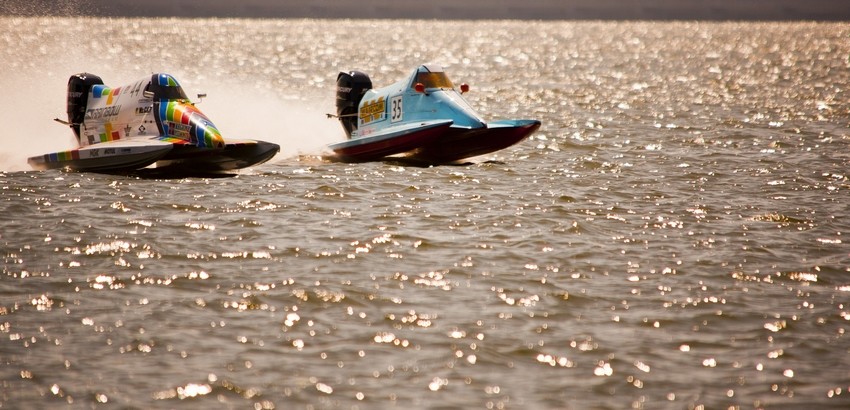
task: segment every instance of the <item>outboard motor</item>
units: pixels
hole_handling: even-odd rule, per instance
[[[99,76],[87,73],[80,73],[71,76],[68,83],[67,108],[68,121],[78,140],[80,137],[80,128],[85,118],[89,92],[94,85],[100,85],[104,83]]]
[[[372,84],[370,78],[364,73],[357,71],[351,71],[349,72],[340,72],[337,79],[337,88],[336,101],[337,115],[345,130],[346,134],[350,137],[352,131],[356,130],[358,126],[358,106],[366,91],[372,88]]]

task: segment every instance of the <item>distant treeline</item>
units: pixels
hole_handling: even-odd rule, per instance
[[[461,0],[257,0],[1,0],[0,15],[39,16],[113,16],[136,17],[227,17],[250,18],[303,18],[410,19],[515,19],[548,20],[741,20],[772,21],[795,20],[850,21],[850,1],[844,0]]]

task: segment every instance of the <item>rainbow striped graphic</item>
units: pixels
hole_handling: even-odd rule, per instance
[[[103,85],[94,85],[91,90],[92,96],[93,98],[97,99],[105,97],[107,98],[106,104],[111,105],[114,98],[121,94],[121,87],[113,89],[107,86]]]
[[[163,86],[170,86],[175,87],[179,86],[179,84],[175,78],[169,74],[164,73],[160,73],[157,78],[158,84],[158,85]]]
[[[43,157],[45,162],[56,162],[74,160],[79,160],[79,149],[71,150],[45,154]]]
[[[170,141],[175,140],[184,144],[188,142],[201,148],[220,148],[224,146],[224,140],[220,132],[212,122],[199,110],[187,100],[175,100],[161,99],[158,103],[158,108],[155,114],[162,127],[163,138],[159,139]],[[157,79],[158,84],[162,86],[179,87],[179,83],[170,74],[158,74]]]
[[[99,142],[106,142],[113,141],[121,139],[120,131],[116,130],[113,130],[113,124],[109,122],[104,124],[104,132],[99,134]]]
[[[91,92],[93,97],[96,98],[101,98],[104,96],[109,96],[111,91],[111,88],[105,85],[99,84],[97,85],[92,86]]]

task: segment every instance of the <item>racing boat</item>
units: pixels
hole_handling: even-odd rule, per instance
[[[189,99],[175,78],[168,74],[160,73],[145,77],[131,84],[115,88],[105,86],[101,78],[88,72],[70,76],[68,84],[67,107],[68,120],[55,119],[73,129],[79,148],[30,157],[27,162],[35,169],[40,170],[66,167],[76,171],[119,172],[131,171],[154,165],[158,170],[203,173],[235,170],[266,162],[279,151],[279,145],[263,141],[224,139],[213,123]]]
[[[458,91],[439,65],[427,64],[418,67],[406,78],[386,87],[373,89],[369,76],[359,71],[340,72],[337,78],[336,114],[328,116],[338,118],[348,137],[346,141],[330,144],[329,148],[343,161],[352,162],[371,161],[398,154],[417,161],[431,164],[448,163],[497,151],[518,143],[538,129],[541,121],[527,119],[486,122],[470,105],[462,95],[470,89],[463,83]]]

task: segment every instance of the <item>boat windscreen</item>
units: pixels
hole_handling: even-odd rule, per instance
[[[430,88],[453,89],[453,85],[452,83],[444,72],[419,72],[417,75],[416,80],[412,86],[415,86],[416,83],[422,83],[426,89]]]
[[[144,91],[149,91],[153,93],[155,99],[178,100],[188,100],[188,97],[180,85],[171,85],[165,86],[150,82]]]

